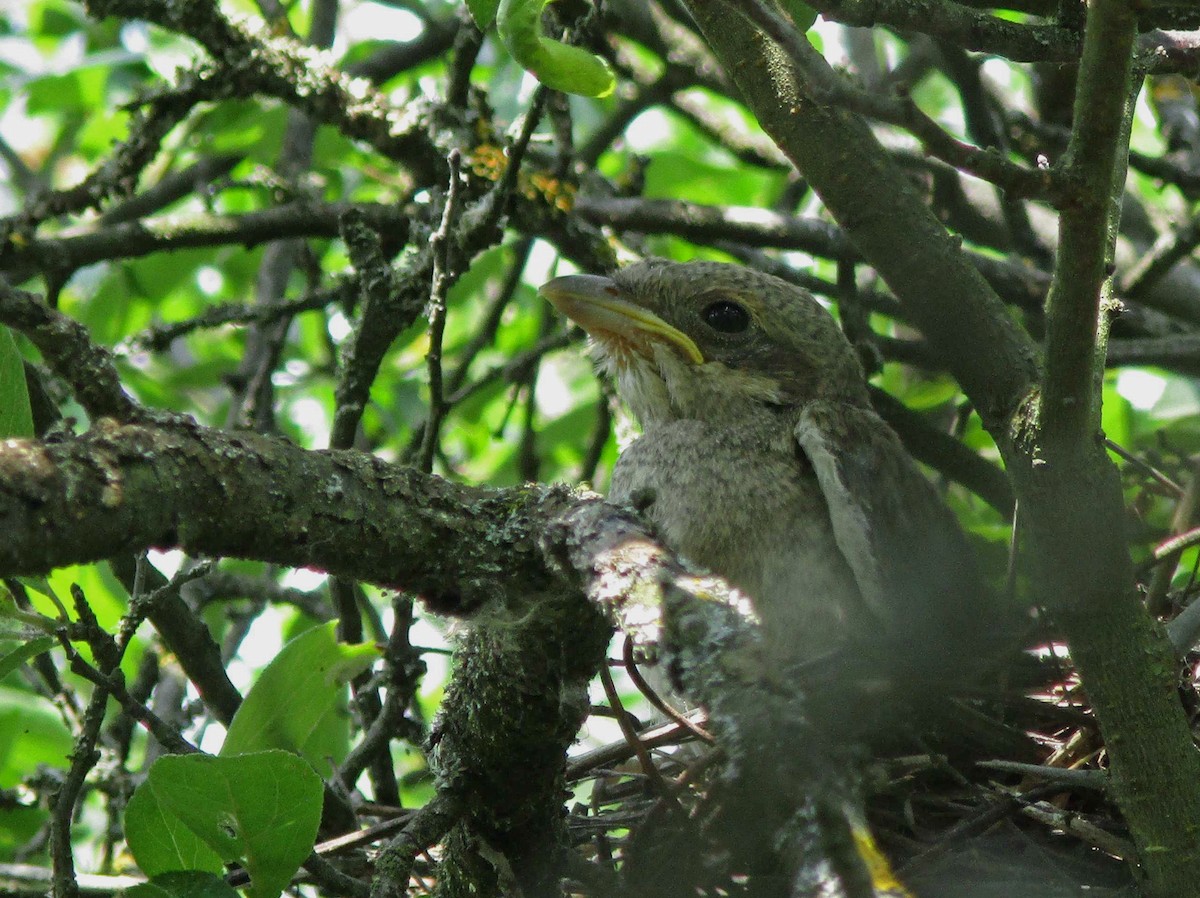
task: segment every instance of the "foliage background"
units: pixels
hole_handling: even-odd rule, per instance
[[[806,182],[760,128],[677,4],[557,4],[553,15],[612,61],[620,81],[615,95],[593,100],[545,91],[454,3],[89,3],[41,0],[4,7],[0,25],[3,276],[84,330],[42,329],[7,293],[5,318],[26,367],[1,373],[8,433],[63,443],[128,406],[85,349],[88,341],[106,349],[133,405],[189,415],[207,427],[275,434],[304,449],[353,448],[471,485],[510,487],[529,482],[605,485],[626,422],[571,331],[534,292],[549,276],[574,270],[599,271],[643,254],[742,261],[791,278],[827,301],[862,352],[888,417],[941,484],[999,587],[1032,604],[1029,567],[1009,564],[1013,489],[999,472],[1001,449],[950,371],[952,364],[857,252]],[[160,542],[121,544],[124,563],[50,567],[19,559],[7,573],[48,572],[47,580],[8,581],[16,611],[77,621],[60,645],[31,641],[60,631],[13,611],[2,651],[51,650],[8,666],[0,692],[0,861],[57,868],[51,808],[75,775],[79,814],[63,818],[78,869],[109,874],[126,868],[121,822],[126,800],[160,750],[117,699],[106,705],[94,763],[69,763],[96,687],[80,668],[104,669],[104,638],[130,619],[130,598],[173,576],[187,613],[210,628],[233,685],[243,692],[288,636],[317,621],[340,619],[344,638],[387,645],[382,674],[355,680],[357,726],[391,713],[392,748],[358,767],[363,796],[409,809],[426,806],[435,792],[423,746],[445,686],[444,624],[406,593],[317,574],[321,558],[250,553],[205,566],[178,550],[153,551],[136,565],[129,554]],[[866,97],[889,98],[870,112],[888,153],[1007,303],[1010,317],[1040,342],[1055,259],[1057,182],[1038,187],[1037,175],[1065,163],[1082,6],[1023,0],[994,10],[978,33],[956,25],[972,6],[936,3],[919,22],[901,5],[878,5],[879,28],[853,28],[864,13],[853,3],[830,4],[809,39]],[[1141,589],[1155,615],[1169,620],[1193,597],[1198,550],[1189,542],[1162,567],[1153,565],[1155,545],[1190,528],[1195,505],[1200,314],[1194,209],[1199,143],[1190,34],[1168,41],[1156,27],[1194,28],[1185,10],[1155,5],[1143,11],[1138,73],[1152,73],[1135,102],[1112,285],[1123,311],[1113,316],[1100,424],[1122,472],[1125,529]],[[130,697],[203,749],[219,747],[223,713],[202,705],[154,627],[130,635],[118,664]],[[1043,59],[999,38],[1055,28]],[[454,612],[453,576],[442,570],[439,590],[416,589]],[[1007,194],[962,171],[992,176]],[[348,728],[334,760],[352,745]]]

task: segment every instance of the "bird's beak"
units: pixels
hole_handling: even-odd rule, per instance
[[[538,290],[558,310],[578,324],[599,341],[629,347],[650,358],[649,340],[657,340],[671,345],[693,364],[704,364],[704,356],[688,336],[653,313],[638,305],[609,277],[591,275],[570,275],[554,278]]]

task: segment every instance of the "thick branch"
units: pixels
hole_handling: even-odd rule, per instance
[[[632,514],[558,486],[492,490],[462,486],[351,451],[309,451],[254,434],[228,434],[185,422],[175,426],[119,425],[107,420],[82,437],[61,444],[11,440],[0,445],[0,523],[8,537],[0,548],[0,574],[30,573],[150,546],[179,546],[194,554],[229,554],[295,566],[302,565],[421,592],[440,610],[465,615],[488,608],[459,654],[460,674],[444,713],[438,748],[443,789],[476,796],[467,814],[494,844],[550,867],[540,872],[524,866],[526,879],[553,876],[558,812],[548,817],[527,801],[529,766],[536,750],[541,800],[561,795],[561,760],[585,706],[582,685],[598,665],[607,636],[597,609],[611,616],[644,647],[660,645],[666,609],[666,655],[694,691],[712,704],[745,801],[739,804],[759,844],[770,844],[772,834],[807,797],[842,808],[842,776],[827,756],[840,753],[816,735],[794,683],[780,683],[761,657],[755,630],[722,581],[689,575]],[[465,726],[456,714],[460,699],[472,720],[485,710],[503,722],[516,706],[524,722],[545,720],[543,730],[521,731],[517,756],[493,745],[496,728]],[[477,697],[522,682],[523,703],[477,701]],[[762,813],[761,791],[779,780],[795,784],[774,799],[770,816]],[[527,668],[530,645],[548,668]],[[527,714],[534,697],[554,714]],[[509,673],[493,682],[498,663]],[[810,850],[792,862],[812,863]],[[475,764],[487,748],[487,764]]]
[[[1081,202],[1063,210],[1055,278],[1048,303],[1046,364],[1041,405],[1019,420],[1018,452],[1011,452],[1009,469],[1017,485],[1041,598],[1061,625],[1096,712],[1109,753],[1113,790],[1136,842],[1150,896],[1200,895],[1200,862],[1195,829],[1177,822],[1200,818],[1200,759],[1177,695],[1176,659],[1160,627],[1145,611],[1133,586],[1133,571],[1123,532],[1123,500],[1120,481],[1100,442],[1100,367],[1103,351],[1102,308],[1123,182],[1132,53],[1137,29],[1132,5],[1122,0],[1098,0],[1089,7],[1084,58],[1079,73],[1067,172],[1082,187]]]
[[[94,561],[149,547],[179,547],[194,555],[242,557],[298,567],[308,566],[379,584],[401,586],[426,596],[437,608],[464,612],[495,597],[515,598],[553,577],[533,542],[534,534],[560,511],[584,499],[563,488],[534,487],[500,491],[460,486],[355,452],[316,452],[250,433],[225,433],[188,422],[175,426],[123,426],[103,420],[86,435],[61,444],[13,440],[0,444],[0,523],[7,536],[0,548],[0,570],[9,575],[40,573],[62,565]]]
[[[44,573],[61,565],[85,563],[151,547],[183,549],[197,556],[231,556],[318,570],[420,593],[436,611],[465,616],[481,608],[525,607],[532,593],[547,589],[586,590],[595,603],[613,612],[625,630],[648,642],[657,637],[658,582],[682,575],[682,567],[659,545],[639,518],[592,495],[553,485],[492,489],[461,485],[355,451],[313,451],[250,432],[229,433],[182,421],[174,425],[121,425],[105,419],[84,436],[66,442],[0,441],[0,525],[7,538],[0,542],[0,576]]]
[[[1119,150],[1124,147],[1126,103],[1130,87],[1136,20],[1131,5],[1122,0],[1094,4],[1088,19],[1084,56],[1074,110],[1075,120],[1066,158],[1066,172],[1080,186],[1076,202],[1064,208],[1060,220],[1060,239],[1053,284],[1047,303],[1046,338],[1053,351],[1047,354],[1040,413],[1043,439],[1057,444],[1077,444],[1091,436],[1098,424],[1098,393],[1094,387],[1101,292],[1114,243],[1120,193],[1115,178]]]
[[[0,280],[0,321],[25,333],[41,352],[49,364],[64,375],[73,386],[80,404],[94,417],[108,416],[127,421],[139,411],[123,389],[110,355],[92,342],[86,328],[74,320],[48,307],[36,295],[13,289]]]

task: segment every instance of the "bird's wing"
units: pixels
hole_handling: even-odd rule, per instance
[[[871,409],[817,400],[805,407],[794,432],[799,446],[811,464],[828,507],[836,541],[846,559],[870,608],[885,622],[895,640],[916,640],[928,649],[930,639],[957,640],[978,629],[985,595],[970,546],[952,514],[905,450],[896,434]]]

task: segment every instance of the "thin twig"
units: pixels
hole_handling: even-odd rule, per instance
[[[514,297],[529,258],[533,243],[532,238],[526,237],[513,246],[514,258],[496,298],[489,307],[482,325],[478,328],[464,348],[458,354],[458,364],[446,380],[446,392],[453,395],[461,388],[466,379],[470,366],[483,348],[494,342],[505,311]]]
[[[431,238],[433,269],[431,292],[427,310],[429,325],[429,348],[426,355],[430,394],[429,413],[425,426],[417,464],[420,471],[431,472],[442,420],[448,408],[443,390],[442,351],[446,311],[446,297],[451,281],[451,228],[459,216],[461,199],[461,154],[457,147],[448,153],[449,183],[439,226]]]
[[[1127,450],[1119,444],[1108,438],[1104,438],[1104,446],[1115,453],[1125,461],[1137,467],[1176,496],[1182,496],[1184,488],[1178,484],[1164,473],[1147,462]]]
[[[649,751],[641,741],[628,713],[624,708],[606,665],[601,667],[600,677],[605,693],[621,731],[633,749],[642,770],[658,795],[663,799],[670,800],[675,803],[675,791],[665,780],[650,756]]]
[[[702,740],[710,744],[715,744],[715,737],[667,703],[643,676],[634,657],[635,642],[627,635],[623,643],[623,660],[626,671],[638,689],[654,707],[667,717],[688,730]]]
[[[1101,791],[1107,789],[1108,775],[1101,770],[1073,769],[1003,760],[977,761],[977,766],[985,769],[1017,774],[1041,780],[1068,788],[1080,788]]]
[[[1172,516],[1171,529],[1173,536],[1156,546],[1153,553],[1156,568],[1146,595],[1146,605],[1152,614],[1161,615],[1167,611],[1166,598],[1173,578],[1178,557],[1183,550],[1200,541],[1200,529],[1189,529],[1196,515],[1197,507],[1200,502],[1200,457],[1192,460],[1191,468],[1183,494],[1177,503]]]

